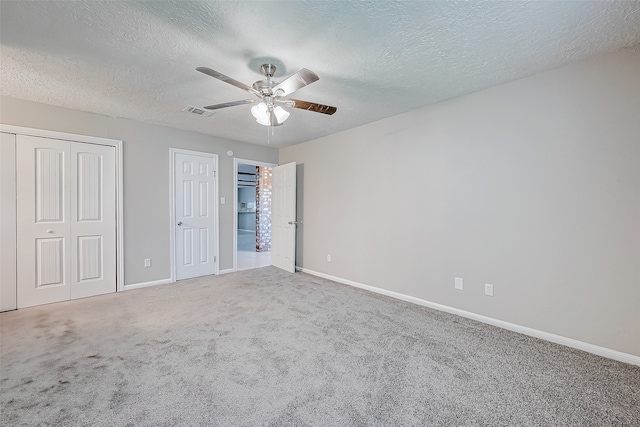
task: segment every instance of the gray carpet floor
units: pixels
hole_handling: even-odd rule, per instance
[[[1,425],[106,426],[614,426],[640,426],[640,368],[300,273],[293,275],[269,267],[21,310],[1,314]]]

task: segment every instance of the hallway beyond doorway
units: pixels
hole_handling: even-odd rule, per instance
[[[237,255],[237,269],[240,270],[255,268],[271,265],[271,252],[256,252],[255,245],[255,232],[243,230],[238,230],[237,247],[238,248]]]
[[[235,252],[233,267],[234,271],[261,267],[271,265],[271,214],[272,192],[272,169],[274,165],[250,160],[234,159],[234,178],[236,190],[234,196],[234,240]]]

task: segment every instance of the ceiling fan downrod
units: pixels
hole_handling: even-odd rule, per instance
[[[272,64],[262,64],[261,67],[261,72],[269,79],[274,76],[276,70],[276,66]]]

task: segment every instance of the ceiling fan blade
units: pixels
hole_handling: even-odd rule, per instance
[[[207,67],[197,67],[196,70],[203,73],[239,88],[251,93],[256,94],[260,93],[254,88],[240,82],[223,74],[211,69]]]
[[[299,71],[288,78],[273,88],[273,93],[277,96],[286,96],[291,93],[320,79],[314,72],[304,68]]]
[[[324,114],[331,115],[337,111],[336,107],[305,101],[293,99],[278,100],[291,107],[297,108]]]
[[[258,100],[248,99],[244,99],[246,100],[241,100],[223,103],[208,106],[202,107],[208,110],[215,110],[234,106],[243,105],[256,102]]]

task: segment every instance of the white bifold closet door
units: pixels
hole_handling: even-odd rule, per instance
[[[16,144],[17,186],[17,304],[18,308],[114,292],[116,288],[116,198],[115,147],[28,136],[17,135]]]

